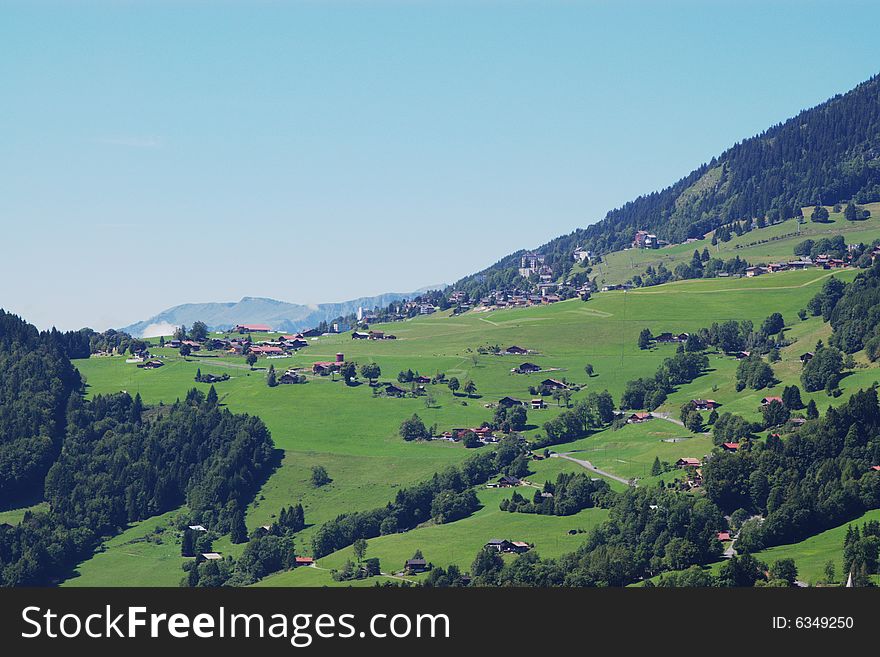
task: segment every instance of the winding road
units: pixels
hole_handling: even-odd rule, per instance
[[[550,457],[562,458],[573,462],[581,466],[590,471],[600,475],[614,480],[629,486],[636,486],[632,481],[607,472],[599,469],[590,462],[588,461],[576,458],[570,455],[572,453],[553,453]]]

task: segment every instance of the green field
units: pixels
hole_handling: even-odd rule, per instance
[[[781,312],[796,343],[783,351],[783,362],[773,365],[783,384],[796,383],[801,369],[798,356],[828,334],[828,327],[815,317],[801,322],[796,314],[819,289],[830,273],[818,269],[745,279],[689,280],[641,290],[597,294],[588,302],[573,300],[546,306],[449,316],[446,312],[374,328],[396,334],[397,341],[353,341],[348,334],[322,336],[292,358],[260,361],[252,372],[239,356],[183,357],[171,349],[156,349],[167,365],[157,370],[141,370],[121,357],[95,357],[75,363],[87,381],[89,395],[124,390],[141,394],[146,404],[172,403],[194,386],[207,390],[208,386],[192,382],[196,371],[231,374],[231,380],[216,385],[221,401],[232,411],[256,414],[265,421],[283,458],[279,469],[267,481],[247,511],[249,529],[270,522],[282,507],[302,501],[309,526],[297,538],[297,552],[309,553],[310,538],[319,525],[341,513],[385,505],[397,491],[469,456],[462,445],[443,442],[406,443],[396,434],[401,421],[415,413],[440,430],[476,425],[493,417],[486,405],[506,395],[528,399],[528,388],[551,374],[515,375],[509,370],[525,360],[558,370],[551,375],[585,386],[573,399],[607,388],[617,400],[628,379],[651,374],[675,349],[667,345],[640,352],[636,344],[639,331],[690,331],[729,319],[750,319],[757,325],[772,312]],[[467,567],[481,543],[497,534],[534,541],[547,556],[576,548],[583,536],[564,534],[572,519],[502,514],[493,502],[469,519],[370,541],[370,553],[393,565],[408,557],[419,546],[436,565],[455,562]],[[575,442],[555,447],[617,476],[647,480],[655,457],[671,462],[683,456],[702,456],[712,450],[709,437],[692,435],[674,423],[657,418],[643,425],[602,431]],[[431,376],[438,371],[477,383],[476,397],[453,396],[445,386],[427,386],[435,402],[429,409],[423,399],[375,398],[369,385],[348,386],[331,378],[311,377],[306,385],[267,387],[264,370],[272,362],[278,370],[334,358],[337,351],[360,363],[375,361],[382,367],[382,381],[395,381],[399,370],[412,369]],[[171,545],[138,544],[138,550],[114,550],[142,532],[144,523],[107,542],[108,550],[83,564],[72,583],[90,584],[148,578],[163,584],[176,584],[182,575]],[[757,418],[760,397],[780,390],[737,393],[733,388],[734,359],[711,354],[711,371],[671,395],[663,409],[677,419],[679,404],[696,397],[714,398],[727,410]],[[579,465],[556,458],[534,463],[534,480],[554,479],[560,470],[583,471]],[[516,344],[538,352],[526,357],[478,355],[479,346]],[[858,369],[841,382],[846,394],[874,382],[876,369]],[[561,410],[548,398],[549,409],[529,412],[529,436]],[[299,570],[266,580],[283,585],[328,578]],[[317,490],[308,483],[312,465],[324,465],[334,482]],[[345,560],[345,551],[320,560],[335,567]],[[820,409],[831,402],[824,393],[814,394]],[[851,281],[855,271],[835,272],[835,276]],[[590,362],[596,373],[588,378],[583,369]],[[130,554],[138,554],[139,568],[132,567]]]
[[[805,223],[799,225],[792,219],[758,230],[753,230],[738,237],[734,234],[730,241],[711,246],[711,233],[706,238],[689,243],[672,245],[659,249],[628,249],[609,254],[594,269],[599,285],[622,283],[627,281],[637,274],[643,275],[648,266],[656,267],[661,263],[672,272],[676,264],[690,262],[694,250],[709,249],[711,255],[725,260],[738,256],[754,264],[793,260],[793,246],[807,238],[816,239],[842,234],[847,243],[869,243],[880,238],[880,203],[870,203],[863,207],[871,211],[871,217],[864,221],[847,222],[843,217],[843,213],[834,213],[832,206],[826,206],[830,214],[830,221],[826,223],[816,223],[808,220],[813,208],[803,208]]]

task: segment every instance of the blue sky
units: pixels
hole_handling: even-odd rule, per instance
[[[121,326],[182,302],[229,301],[252,295],[313,304],[452,281],[520,248],[531,247],[600,219],[611,208],[672,182],[732,144],[850,87],[880,71],[880,3],[839,1],[687,2],[324,1],[302,2],[36,2],[0,2],[0,225],[4,235],[0,264],[0,304],[42,327]]]

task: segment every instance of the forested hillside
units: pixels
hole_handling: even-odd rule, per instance
[[[18,317],[0,310],[0,504],[7,503],[21,497],[40,493],[46,473],[59,452],[65,428],[65,409],[72,394],[78,394],[81,386],[80,378],[57,341],[47,334],[40,334],[35,328]]]
[[[558,274],[562,263],[570,263],[573,251],[579,246],[601,254],[629,246],[636,230],[646,230],[671,243],[678,243],[692,237],[699,237],[719,226],[742,220],[763,217],[772,220],[793,218],[801,207],[850,201],[865,203],[880,200],[880,76],[875,76],[849,92],[829,100],[734,146],[665,189],[641,196],[619,208],[609,211],[603,220],[542,245],[538,251],[546,256],[546,263]],[[468,290],[477,283],[489,289],[503,288],[505,282],[516,281],[521,251],[510,255],[484,270],[457,282],[454,288]]]

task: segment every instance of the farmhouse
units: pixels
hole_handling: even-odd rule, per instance
[[[509,552],[513,544],[509,541],[510,540],[493,538],[486,543],[484,547],[490,549],[494,549],[500,552]]]
[[[255,345],[250,348],[250,352],[254,354],[260,356],[281,355],[285,352],[281,347],[275,346],[269,346]]]
[[[389,396],[396,397],[402,397],[406,394],[405,390],[391,383],[387,383],[385,389],[385,394]]]
[[[339,370],[343,363],[339,362],[321,361],[314,363],[312,368],[313,374],[326,375]]]
[[[504,350],[504,355],[524,355],[529,353],[529,350],[515,345],[512,345]]]
[[[537,410],[546,408],[546,405],[543,399],[539,398],[531,399],[530,403],[532,410]]]
[[[515,368],[510,371],[521,374],[533,373],[541,371],[541,367],[536,364],[527,362],[521,364]]]
[[[137,368],[148,369],[156,369],[161,367],[165,364],[158,360],[150,360],[145,362],[137,364]]]
[[[717,538],[718,540],[723,542],[730,541],[731,539],[730,533],[726,531],[722,531],[717,533]]]
[[[681,458],[676,461],[676,467],[680,468],[699,467],[702,465],[700,459],[694,458],[684,457],[686,458]]]
[[[284,384],[296,384],[300,382],[300,376],[297,370],[293,369],[289,369],[278,379],[279,383]]]
[[[800,361],[805,364],[806,363],[813,359],[815,353],[811,352],[806,352],[800,356]]]
[[[351,331],[351,340],[369,340],[371,334],[361,331]]]
[[[412,574],[421,573],[427,571],[427,563],[425,559],[409,559],[405,561],[404,571],[408,574]]]
[[[221,560],[223,556],[219,553],[213,552],[208,552],[206,553],[200,553],[196,558],[196,563],[201,563],[206,561],[210,561]]]
[[[737,452],[740,447],[740,443],[736,442],[724,442],[721,446],[724,451],[731,452]]]
[[[296,556],[294,560],[294,567],[305,566],[310,566],[314,565],[314,559],[311,557],[300,556]]]
[[[521,406],[525,404],[521,401],[512,397],[507,396],[502,398],[498,402],[498,406],[505,407],[510,407],[519,405]]]
[[[496,481],[494,487],[502,488],[513,487],[519,486],[522,482],[519,478],[508,475],[501,475]]]
[[[234,327],[232,331],[240,333],[255,332],[270,332],[273,330],[268,325],[262,324],[239,324]]]
[[[719,405],[716,401],[708,399],[707,400],[701,399],[694,399],[690,401],[694,406],[695,410],[702,411],[714,410]]]
[[[627,419],[627,423],[640,423],[651,420],[654,416],[649,412],[637,412],[630,415]]]
[[[774,401],[782,404],[783,402],[782,398],[778,396],[768,396],[761,399],[761,405],[764,406],[768,405]]]
[[[550,389],[567,389],[568,385],[565,383],[555,379],[549,378],[542,381],[541,384],[543,386]]]

